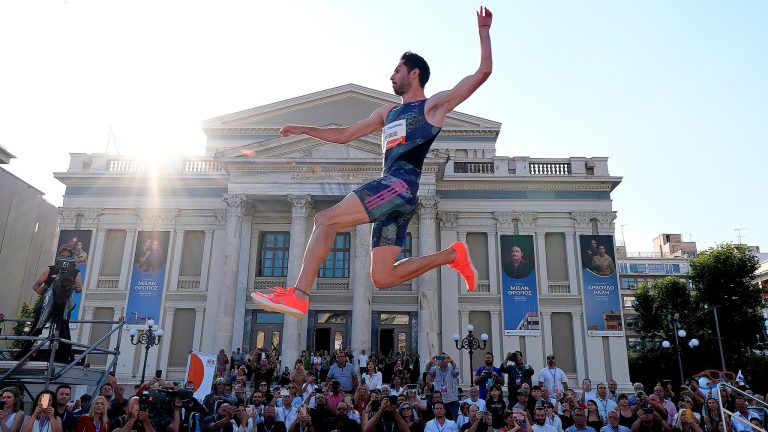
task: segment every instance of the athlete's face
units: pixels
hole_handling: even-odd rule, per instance
[[[410,75],[405,65],[401,61],[394,71],[390,78],[393,87],[393,91],[396,95],[401,96],[406,93],[411,87],[410,79]]]

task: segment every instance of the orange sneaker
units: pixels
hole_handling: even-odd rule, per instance
[[[468,291],[471,292],[475,291],[478,277],[477,269],[473,265],[471,261],[466,243],[462,241],[456,241],[449,247],[456,251],[456,258],[449,266],[457,271],[464,280]]]
[[[271,294],[265,294],[255,291],[251,293],[251,297],[255,302],[266,310],[287,314],[297,318],[304,316],[307,313],[309,302],[308,298],[303,300],[298,298],[295,293],[295,288],[289,288],[285,289],[280,287],[274,287]]]

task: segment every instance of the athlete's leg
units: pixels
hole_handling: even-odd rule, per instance
[[[295,286],[298,290],[296,295],[300,297],[310,293],[312,286],[323,262],[327,258],[336,239],[336,233],[351,227],[369,222],[368,215],[358,197],[354,193],[350,193],[340,202],[327,210],[323,210],[315,215],[315,224],[305,250],[300,272]]]
[[[316,215],[314,228],[306,249],[297,283],[294,287],[288,288],[275,287],[270,295],[255,291],[251,295],[254,301],[264,309],[288,314],[296,317],[300,317],[306,314],[308,310],[311,287],[322,263],[326,258],[334,242],[336,233],[346,228],[368,222],[369,218],[360,201],[355,194],[351,193],[339,203],[327,210],[320,212]]]
[[[297,295],[302,298],[309,293],[322,264],[326,259],[333,245],[337,233],[352,226],[369,223],[369,217],[359,198],[353,193],[349,193],[341,202],[326,210],[317,213],[314,219],[314,227],[305,251],[301,269],[296,283]]]
[[[372,257],[371,262],[371,277],[373,282],[376,287],[381,289],[388,288],[413,279],[428,271],[443,265],[451,264],[456,259],[456,251],[450,247],[430,255],[418,257],[410,257],[396,262],[397,258],[401,251],[401,246],[381,246],[373,249],[371,253]]]

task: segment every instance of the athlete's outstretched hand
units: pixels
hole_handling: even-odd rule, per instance
[[[289,124],[281,128],[280,132],[279,132],[281,136],[286,137],[292,135],[294,135],[301,134],[300,127],[296,125]]]
[[[481,7],[477,14],[478,27],[490,27],[492,22],[492,18],[493,16],[491,12],[487,7]]]

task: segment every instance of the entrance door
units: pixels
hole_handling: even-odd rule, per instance
[[[393,350],[395,349],[394,341],[395,329],[379,329],[379,343],[378,352],[387,355]]]
[[[265,325],[256,325],[254,329],[251,345],[258,349],[259,348],[265,348],[279,351],[281,348],[281,335],[282,325]]]
[[[331,340],[331,328],[316,328],[314,336],[314,350],[325,350],[332,353],[330,340]]]

